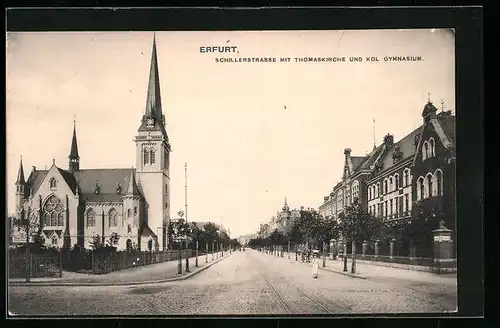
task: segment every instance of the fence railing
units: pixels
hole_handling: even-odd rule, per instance
[[[23,278],[30,277],[28,278],[51,277],[62,277],[62,270],[60,254],[55,252],[39,253],[26,252],[24,251],[20,252],[9,250],[8,259],[9,257],[9,266],[8,270],[9,278]]]
[[[390,263],[411,265],[426,266],[430,267],[434,265],[434,261],[433,258],[421,257],[394,256],[380,255],[369,255],[355,254],[355,259],[360,260],[370,261],[377,262],[383,262]],[[352,254],[347,253],[347,258],[352,258]],[[342,257],[344,256],[339,256]]]

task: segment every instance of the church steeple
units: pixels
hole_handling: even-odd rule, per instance
[[[24,172],[22,161],[22,157],[21,155],[20,165],[18,171],[17,179],[15,183],[15,185],[24,186],[25,183]]]
[[[79,158],[78,150],[76,132],[76,120],[74,120],[74,128],[71,147],[70,153],[68,157],[69,159],[69,171],[73,173],[79,171],[79,162],[80,156]]]
[[[166,135],[164,124],[165,122],[164,116],[162,111],[161,96],[159,72],[156,43],[156,37],[154,36],[152,48],[152,52],[149,75],[147,94],[146,105],[141,127],[139,130],[145,130],[153,131],[159,129]]]

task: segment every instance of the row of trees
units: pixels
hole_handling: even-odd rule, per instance
[[[192,248],[196,247],[196,242],[198,242],[198,248],[202,250],[206,249],[208,244],[209,251],[212,251],[212,246],[214,243],[217,245],[221,244],[234,247],[240,246],[237,239],[231,239],[225,231],[221,230],[212,222],[208,222],[201,227],[195,222],[187,222],[182,218],[175,221],[171,221],[168,228],[169,240],[172,241],[180,237],[187,237],[189,241],[189,247]],[[174,244],[170,244],[170,248],[174,248]]]
[[[336,221],[331,217],[322,217],[313,209],[301,210],[300,215],[292,224],[286,235],[276,229],[267,236],[262,236],[249,241],[249,246],[260,246],[285,245],[289,243],[293,245],[307,245],[308,249],[316,248],[321,249],[324,242],[328,244],[330,240],[342,238],[352,250],[356,243],[366,241],[373,246],[375,240],[387,245],[390,240],[396,240],[414,256],[418,247],[424,256],[432,256],[432,230],[439,226],[440,214],[431,213],[415,207],[411,220],[406,220],[388,224],[370,214],[356,198],[353,203],[345,208]],[[353,272],[355,267],[354,252],[352,252],[353,260]]]

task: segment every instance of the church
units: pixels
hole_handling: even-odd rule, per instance
[[[165,117],[162,111],[156,42],[154,36],[145,110],[134,140],[136,147],[135,168],[92,169],[81,168],[77,141],[76,122],[74,126],[67,169],[58,167],[54,162],[48,170],[40,170],[33,166],[29,176],[25,179],[22,157],[16,182],[16,200],[17,216],[39,221],[43,229],[43,237],[47,246],[62,247],[71,247],[76,244],[89,249],[93,236],[98,235],[106,242],[112,234],[117,233],[120,237],[116,246],[118,250],[128,249],[137,247],[142,250],[165,250],[168,244],[167,229],[170,218],[170,179],[169,166],[171,148],[165,126]]]

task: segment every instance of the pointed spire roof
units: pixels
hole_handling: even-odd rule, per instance
[[[23,168],[22,159],[22,155],[21,157],[20,164],[17,177],[16,184],[16,185],[21,184],[25,184],[24,172]]]
[[[76,133],[76,120],[74,120],[74,128],[71,147],[69,158],[78,159],[80,159],[78,152],[77,140]]]
[[[157,55],[156,42],[156,38],[154,35],[152,50],[152,54],[150,68],[148,87],[145,114],[147,116],[153,117],[160,122],[162,121],[162,116],[161,97],[159,77],[158,62]]]
[[[136,182],[135,178],[134,171],[131,171],[128,183],[128,186],[126,196],[138,196],[140,195],[139,192]]]

